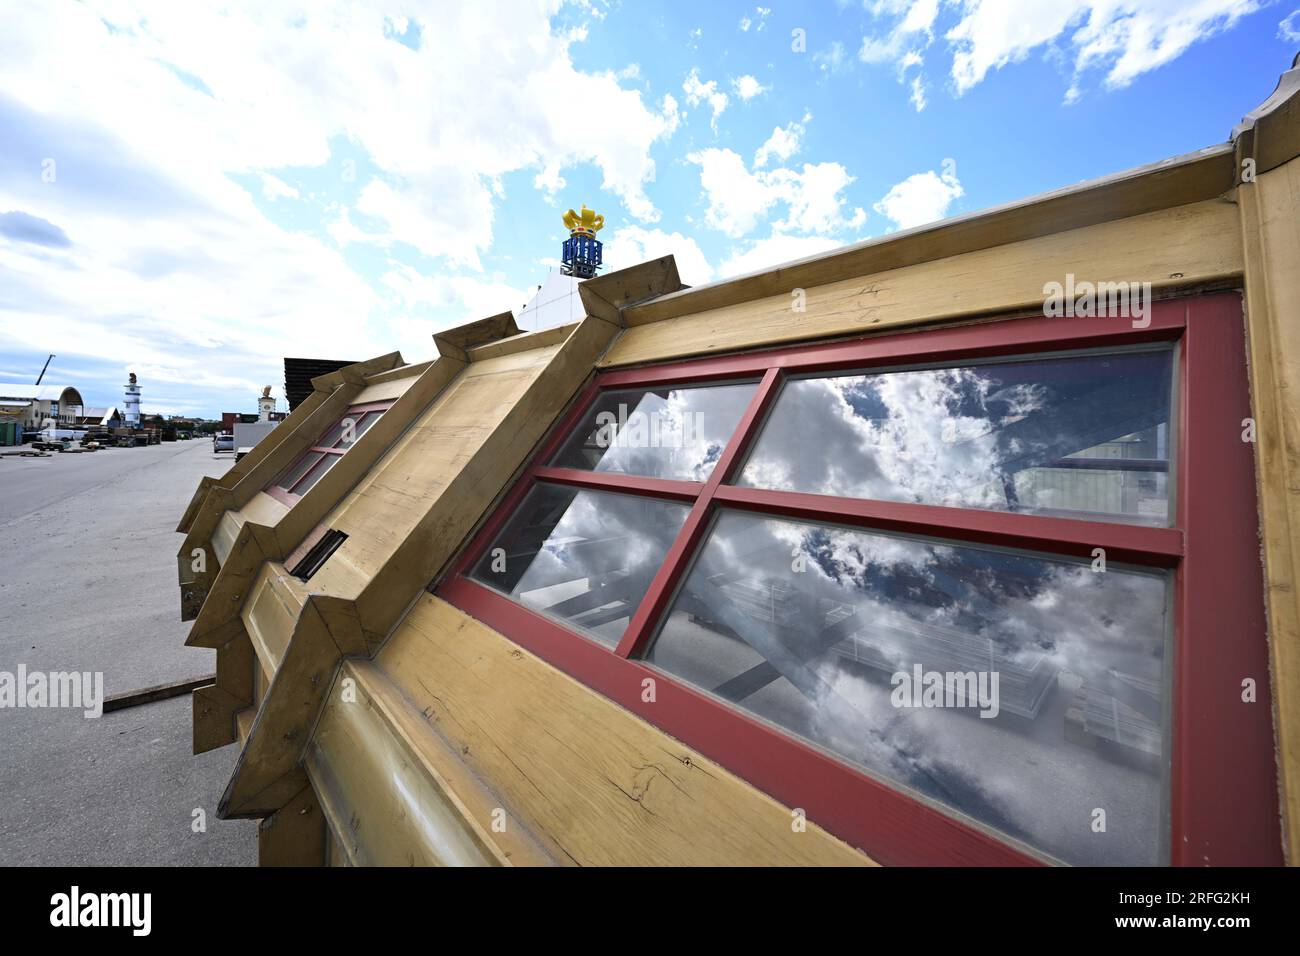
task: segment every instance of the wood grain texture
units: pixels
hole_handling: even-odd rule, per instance
[[[1300,586],[1300,320],[1296,317],[1300,296],[1300,160],[1294,160],[1260,176],[1255,184],[1243,184],[1238,190],[1246,258],[1245,286],[1253,413],[1257,424],[1256,456],[1278,756],[1283,830],[1289,864],[1300,863]]]
[[[808,340],[873,332],[940,321],[1042,309],[1044,283],[1063,282],[1070,272],[1080,281],[1151,281],[1155,291],[1239,276],[1243,266],[1236,207],[1228,201],[1214,200],[1099,225],[816,286],[801,286],[806,296],[806,312],[794,311],[793,284],[765,298],[646,324],[635,324],[629,309],[629,325],[599,364],[606,368]]]
[[[1044,237],[1221,197],[1234,184],[1234,157],[1232,144],[1223,144],[1004,205],[894,233],[745,276],[704,285],[627,308],[622,317],[632,327],[778,295],[788,295],[792,288],[810,288]]]
[[[412,608],[374,662],[481,780],[499,796],[506,808],[556,857],[584,865],[865,865],[870,860],[810,822],[805,833],[793,832],[791,811],[619,706],[596,694],[442,600],[427,594]]]
[[[325,818],[312,787],[308,785],[304,787],[280,810],[261,821],[258,834],[259,866],[321,866],[325,865],[327,831]]]
[[[427,724],[386,678],[370,662],[348,661],[341,667],[303,761],[328,813],[333,834],[351,865],[545,865],[553,862],[520,823],[505,816],[496,796],[474,777],[460,757]]]

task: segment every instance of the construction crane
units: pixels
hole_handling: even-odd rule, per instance
[[[51,360],[56,357],[54,354],[50,354],[42,370],[35,383],[35,385],[39,386]]]

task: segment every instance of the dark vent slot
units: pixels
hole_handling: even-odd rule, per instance
[[[329,558],[347,538],[348,534],[331,529],[326,531],[319,541],[314,545],[292,569],[290,573],[304,581],[308,581],[325,563]]]

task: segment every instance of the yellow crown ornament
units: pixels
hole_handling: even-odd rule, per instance
[[[576,213],[571,208],[563,215],[563,223],[570,231],[570,236],[585,236],[594,238],[596,234],[604,225],[604,216],[598,214],[584,205],[581,208],[581,213]]]

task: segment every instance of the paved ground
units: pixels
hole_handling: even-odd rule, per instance
[[[233,462],[233,455],[214,456],[209,440],[45,458],[0,460],[0,671],[102,671],[106,696],[213,671],[214,651],[183,647],[188,625],[180,621],[175,559],[182,537],[173,531],[201,476],[223,474]],[[216,820],[215,803],[229,776],[236,753],[232,746],[194,758],[190,752],[190,701],[185,697],[89,719],[69,710],[0,708],[0,864],[254,864],[255,823]],[[193,832],[194,810],[205,810],[206,832]]]

